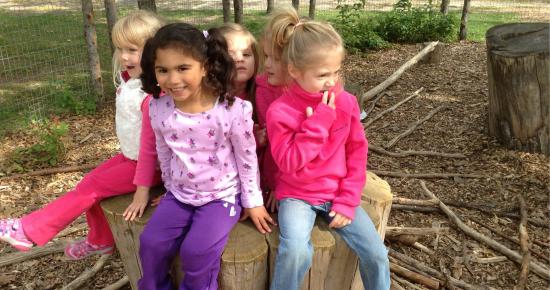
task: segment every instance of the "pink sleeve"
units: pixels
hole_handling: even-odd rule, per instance
[[[329,130],[336,118],[336,112],[325,104],[320,103],[314,110],[314,114],[303,121],[297,131],[286,123],[290,121],[295,121],[296,116],[291,116],[285,108],[271,107],[267,113],[267,125],[268,139],[271,146],[271,151],[275,162],[281,172],[289,173],[293,173],[303,168],[305,165],[318,156],[319,152],[329,136]]]
[[[360,122],[360,114],[358,106],[354,98],[353,103],[355,105],[351,113],[350,132],[345,145],[346,158],[347,174],[340,182],[340,191],[338,195],[333,201],[332,210],[352,219],[354,218],[355,209],[360,203],[361,193],[366,180],[366,175],[367,157],[368,143],[364,133],[364,129]]]
[[[267,93],[266,89],[262,87],[258,87],[256,91],[256,112],[258,119],[258,124],[263,128],[267,127],[266,126],[266,116],[267,110],[269,106],[269,103],[267,99]]]
[[[151,187],[157,183],[158,178],[156,178],[157,170],[157,155],[155,141],[155,136],[151,124],[149,113],[149,103],[151,99],[150,95],[143,100],[141,107],[142,115],[142,123],[140,141],[140,148],[134,182],[135,185],[147,186]]]

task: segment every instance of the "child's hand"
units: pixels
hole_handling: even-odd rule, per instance
[[[330,94],[330,98],[328,98],[329,91],[324,91],[322,98],[322,103],[328,105],[330,108],[335,109],[335,101],[336,97],[333,91]],[[306,110],[306,116],[309,117],[313,115],[313,108],[311,107],[307,107]]]
[[[329,225],[330,228],[341,228],[350,224],[351,223],[351,219],[348,218],[343,215],[340,214],[335,212],[336,211],[331,211],[329,214],[329,216],[333,218]]]
[[[261,127],[259,124],[254,124],[253,129],[253,133],[255,137],[256,142],[258,147],[261,147],[266,146],[267,142],[267,138],[266,129]]]
[[[129,220],[132,221],[137,217],[141,217],[147,205],[149,198],[149,188],[142,186],[138,186],[136,191],[134,195],[132,203],[127,207],[123,214],[124,219],[127,221]]]
[[[269,223],[276,226],[277,225],[271,217],[266,210],[264,206],[259,206],[252,208],[245,208],[244,213],[240,220],[244,220],[249,217],[250,217],[252,221],[255,225],[258,230],[263,234],[267,232],[272,232],[268,224]]]
[[[266,206],[269,212],[275,212],[277,209],[278,211],[278,203],[275,197],[275,195],[273,191],[269,191],[267,194],[267,197]]]

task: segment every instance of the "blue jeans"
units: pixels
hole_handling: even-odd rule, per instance
[[[279,201],[279,221],[280,233],[279,237],[280,241],[275,263],[274,275],[270,290],[299,290],[304,277],[312,262],[313,250],[310,237],[317,214],[321,215],[329,223],[331,219],[329,215],[331,206],[330,202],[319,205],[313,205],[298,199],[289,198]],[[390,288],[390,272],[387,251],[370,218],[360,206],[355,209],[355,217],[350,225],[335,230],[352,250],[359,256],[359,266],[364,288],[368,290],[385,290]]]

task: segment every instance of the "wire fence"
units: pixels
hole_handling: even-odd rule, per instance
[[[108,103],[113,100],[114,90],[111,81],[111,56],[105,12],[104,1],[93,0],[102,77],[105,90],[103,97],[98,97],[93,93],[87,61],[87,52],[83,35],[83,21],[81,0],[52,0],[48,1],[28,0],[0,0],[0,122],[4,129],[16,126],[22,120],[27,120],[31,117],[46,117],[53,113],[88,113],[93,111],[97,104]],[[156,0],[157,13],[169,19],[190,22],[206,28],[223,23],[222,0]],[[512,15],[511,21],[536,22],[550,22],[550,0],[472,0],[470,13],[497,13],[501,15]],[[267,0],[244,0],[243,19],[259,19],[245,23],[258,26],[250,30],[260,31],[265,18]],[[316,0],[316,14],[325,18],[335,17],[338,13],[336,7],[339,3],[335,0]],[[389,11],[396,0],[366,0],[365,11]],[[119,18],[138,8],[138,0],[117,0],[116,5]],[[462,11],[463,0],[450,0],[449,11]],[[309,1],[302,0],[299,4],[299,12],[304,15],[308,15]],[[292,4],[291,0],[274,0],[275,7]],[[411,0],[414,6],[427,5],[429,0]],[[440,2],[431,2],[436,8]],[[355,0],[343,0],[351,4]]]

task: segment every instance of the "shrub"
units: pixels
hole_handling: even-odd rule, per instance
[[[30,168],[56,165],[59,161],[63,159],[65,154],[65,146],[62,139],[68,132],[68,124],[61,122],[39,121],[33,120],[29,125],[30,134],[38,136],[39,142],[28,147],[20,147],[14,150],[10,155],[10,160],[12,164],[11,168],[15,171],[23,171]]]
[[[440,41],[448,41],[454,36],[456,19],[454,15],[444,15],[434,8],[430,0],[427,6],[420,7],[412,7],[410,0],[399,0],[394,6],[393,10],[387,14],[381,15],[378,19],[378,25],[375,30],[383,39],[390,42],[409,43],[414,43],[439,40]]]
[[[374,50],[381,49],[388,46],[388,43],[381,38],[375,31],[376,23],[373,19],[367,19],[362,10],[365,4],[364,0],[361,1],[352,5],[348,4],[342,4],[342,0],[338,0],[338,15],[332,24],[342,37],[347,50],[351,52],[364,52],[368,50]]]

